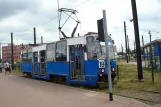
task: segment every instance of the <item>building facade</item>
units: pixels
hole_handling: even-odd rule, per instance
[[[143,68],[145,66],[147,68],[151,68],[153,63],[153,68],[157,70],[160,70],[161,72],[161,39],[158,39],[153,41],[152,42],[147,44],[143,47],[144,52],[143,55],[143,59],[145,60],[144,63],[145,61]]]
[[[2,61],[4,62],[9,61],[7,62],[11,62],[11,46],[9,43],[8,46],[3,46],[2,49]],[[14,44],[13,49],[14,63],[16,63],[20,61],[20,58],[22,49],[22,45],[15,45]],[[31,44],[25,44],[27,45],[23,45],[24,48],[25,49],[23,50],[28,49],[34,45]]]

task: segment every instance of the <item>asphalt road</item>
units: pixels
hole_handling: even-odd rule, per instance
[[[0,73],[0,107],[151,107],[149,106],[134,100],[123,98],[122,97],[114,96],[114,101],[112,101],[112,102],[108,100],[108,94],[99,93],[81,89],[71,87],[44,81],[37,80],[20,77],[11,75],[7,75],[5,76],[4,74]]]

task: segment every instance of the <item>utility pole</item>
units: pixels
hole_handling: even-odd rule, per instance
[[[36,45],[36,28],[35,27],[33,28],[34,34],[34,45]]]
[[[128,60],[130,60],[130,53],[129,42],[129,38],[127,34],[127,39],[128,51]]]
[[[142,46],[144,46],[144,38],[142,34]]]
[[[136,6],[136,1],[135,0],[131,0],[132,8],[133,17],[134,27],[135,34],[136,48],[137,58],[137,62],[138,76],[138,80],[142,80],[143,78],[142,66],[141,55],[140,42],[139,31],[138,22],[138,18]]]
[[[41,44],[43,44],[43,37],[41,35]]]
[[[151,42],[151,31],[149,31],[149,32],[150,44]]]
[[[129,60],[128,62],[128,57],[127,52],[128,54],[127,49],[127,41],[126,28],[126,22],[124,20],[124,27],[125,37],[125,41],[126,53],[126,59],[128,64]]]
[[[145,67],[146,67],[145,55],[144,48],[143,49],[144,45],[144,38],[142,34],[142,49],[144,57]]]
[[[122,55],[123,58],[123,47],[121,43]]]
[[[13,46],[13,33],[11,31],[11,58],[12,66],[12,70],[14,70],[14,59]]]
[[[149,31],[150,43],[150,49],[151,59],[150,57],[151,62],[152,74],[152,82],[154,82],[154,76],[153,63],[153,54],[152,50],[151,37],[151,31]]]
[[[109,56],[109,46],[108,42],[110,37],[108,36],[107,27],[106,15],[106,11],[104,9],[103,12],[103,23],[104,33],[105,39],[106,51],[107,59],[107,63],[108,67],[107,65],[108,69],[108,78],[109,92],[109,100],[112,101],[113,101],[112,87],[111,73],[110,59]]]

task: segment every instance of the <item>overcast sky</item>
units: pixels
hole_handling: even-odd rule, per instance
[[[26,43],[33,43],[33,27],[37,27],[37,42],[40,43],[40,37],[43,36],[45,42],[50,42],[55,41],[59,39],[58,30],[58,19],[56,18],[48,23],[47,22],[51,19],[57,16],[57,0],[0,0],[0,42],[5,43],[10,43],[10,33],[13,32],[14,40],[14,44]],[[81,27],[79,25],[76,33],[80,33],[82,36],[88,32],[97,32],[97,20],[102,18],[102,10],[105,9],[107,15],[108,33],[112,33],[112,38],[114,39],[117,46],[120,51],[120,45],[122,42],[124,47],[124,34],[123,21],[126,21],[127,25],[127,34],[129,35],[130,43],[130,47],[133,48],[134,39],[134,35],[133,24],[129,21],[132,17],[131,0],[90,0],[83,4],[78,6],[77,5],[87,0],[59,0],[60,4],[60,8],[71,8],[75,7],[78,12],[77,16],[81,23]],[[145,43],[149,41],[148,31],[151,30],[153,36],[152,40],[159,38],[160,33],[155,33],[161,30],[161,13],[160,15],[161,9],[161,0],[136,0],[138,13],[139,25],[140,35],[144,35]],[[70,36],[71,33],[76,24],[75,20],[70,19],[64,26],[62,30],[68,35]],[[68,16],[64,14],[62,14],[62,24]]]

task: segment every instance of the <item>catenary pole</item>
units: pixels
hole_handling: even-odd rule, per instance
[[[107,65],[108,69],[108,78],[109,92],[109,100],[112,101],[113,100],[112,87],[111,73],[110,59],[109,56],[109,46],[108,42],[109,38],[107,30],[107,25],[106,16],[106,12],[107,11],[103,10],[103,21],[104,33],[105,39],[106,51],[107,59],[107,63],[108,67]]]

